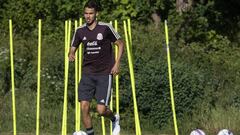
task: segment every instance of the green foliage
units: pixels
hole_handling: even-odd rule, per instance
[[[138,104],[139,110],[141,113],[141,119],[147,119],[153,121],[154,125],[159,128],[165,126],[172,117],[170,95],[169,89],[168,72],[166,56],[166,51],[162,40],[164,37],[164,33],[159,34],[159,30],[151,30],[150,25],[149,27],[141,27],[141,29],[137,27],[146,34],[137,35],[139,34],[133,34],[134,43],[133,50],[135,61],[134,65],[135,69],[136,84]],[[200,102],[204,94],[204,84],[205,82],[204,77],[201,72],[187,64],[179,61],[177,62],[173,61],[173,81],[177,114],[179,118],[183,117],[186,114],[191,114],[192,109],[196,108],[197,102]],[[131,96],[130,85],[129,87],[130,81],[127,70],[127,65],[124,65],[124,71],[122,71],[121,85],[123,89],[121,95],[122,98],[121,103],[122,110],[127,107],[133,107]],[[138,31],[133,30],[133,33],[137,33]],[[150,29],[151,33],[147,32],[146,31]],[[151,37],[159,37],[157,38],[149,38]]]
[[[209,2],[205,5],[196,3],[191,10],[180,15],[176,12],[174,7],[175,1],[163,0],[159,1],[153,0],[148,1],[128,0],[115,0],[111,1],[101,0],[102,10],[98,19],[102,21],[112,21],[116,19],[120,21],[119,25],[123,25],[121,21],[128,18],[132,18],[133,48],[134,66],[136,83],[138,107],[140,116],[140,120],[144,131],[156,129],[169,133],[173,133],[172,122],[172,115],[168,75],[167,58],[165,43],[164,27],[162,23],[157,30],[150,22],[150,16],[154,11],[163,19],[168,18],[171,57],[172,63],[173,87],[175,99],[177,117],[179,124],[180,134],[187,134],[193,129],[197,127],[204,128],[209,133],[215,133],[218,128],[232,127],[235,132],[239,132],[238,128],[233,125],[239,125],[235,118],[239,118],[238,111],[240,107],[240,79],[239,38],[239,15],[236,10],[238,2],[231,1],[225,6],[223,0]],[[15,80],[18,117],[17,115],[19,130],[23,132],[34,132],[35,124],[35,115],[37,74],[37,19],[43,19],[43,29],[41,75],[41,131],[53,133],[59,133],[61,128],[61,124],[64,84],[64,21],[69,18],[74,19],[79,19],[82,15],[83,11],[82,7],[86,1],[73,1],[67,2],[62,0],[56,1],[32,1],[20,0],[18,1],[9,0],[0,2],[0,41],[0,130],[8,132],[11,131],[11,87],[11,83],[9,57],[8,19],[13,18]],[[122,122],[126,123],[121,127],[127,131],[134,132],[134,120],[132,96],[127,57],[125,52],[121,65],[120,88],[120,110]],[[74,87],[74,63],[70,63],[68,92],[69,106],[69,132],[74,131],[74,108],[75,104]],[[93,115],[97,131],[101,130],[99,123],[99,118],[94,108],[92,115]],[[233,4],[231,10],[222,10],[227,8],[229,3]],[[124,39],[122,26],[119,29],[120,34]],[[223,121],[231,121],[230,125]],[[95,101],[91,107],[95,107]]]
[[[82,14],[83,13],[82,6],[84,2],[82,1],[68,1],[68,2],[61,0],[57,1],[51,0],[46,0],[40,1],[38,0],[34,1],[18,0],[20,1],[9,0],[3,5],[3,9],[2,20],[1,20],[4,24],[8,23],[7,19],[12,19],[13,21],[14,27],[14,31],[16,31],[26,36],[32,35],[31,34],[31,33],[36,27],[37,19],[41,19],[49,25],[50,25],[49,29],[55,30],[55,27],[59,25],[64,21],[71,18],[72,19],[78,19]]]
[[[0,50],[0,58],[1,56],[0,64],[1,62],[0,67],[0,75],[2,79],[1,78],[0,85],[1,88],[0,95],[4,95],[8,90],[9,92],[10,87],[11,86],[7,83],[10,82],[10,71],[9,60],[10,60],[8,55],[9,53],[9,49],[5,47],[1,47]]]

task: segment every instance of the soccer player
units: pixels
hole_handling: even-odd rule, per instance
[[[75,53],[81,42],[84,46],[82,77],[79,84],[78,97],[81,104],[82,115],[83,123],[86,129],[87,135],[94,135],[94,132],[90,114],[90,103],[93,98],[95,98],[97,102],[96,108],[100,116],[103,116],[110,119],[112,121],[113,129],[112,128],[113,135],[118,135],[120,131],[120,126],[119,124],[120,118],[119,114],[114,115],[112,111],[108,107],[110,99],[111,93],[112,77],[119,73],[120,60],[124,49],[124,44],[119,35],[113,28],[110,24],[105,23],[95,20],[99,10],[99,6],[94,0],[89,0],[84,7],[84,16],[86,23],[82,26],[77,29],[73,37],[69,54],[69,61],[75,61]],[[115,61],[112,48],[113,44],[118,45],[118,55]]]

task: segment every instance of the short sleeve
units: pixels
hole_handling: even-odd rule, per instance
[[[74,34],[72,39],[71,46],[74,47],[78,48],[79,44],[82,42],[80,33],[80,29],[77,29]]]
[[[107,30],[108,34],[108,38],[109,38],[112,43],[113,41],[113,43],[119,39],[120,39],[120,35],[116,32],[112,26],[113,25],[108,25]]]

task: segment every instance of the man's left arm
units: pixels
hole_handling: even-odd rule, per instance
[[[124,49],[124,42],[120,39],[119,39],[114,43],[118,48],[118,53],[116,54],[118,54],[116,59],[115,62],[115,63],[111,71],[111,74],[116,75],[118,74],[120,70],[119,71],[120,66],[120,62]]]

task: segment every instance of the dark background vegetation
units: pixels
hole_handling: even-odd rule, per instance
[[[179,131],[181,135],[189,134],[194,128],[200,128],[212,135],[216,134],[219,129],[229,128],[236,134],[240,134],[240,40],[240,0],[234,0],[151,0],[100,0],[102,10],[98,17],[99,20],[107,22],[117,20],[119,24],[119,32],[124,40],[123,21],[131,17],[132,25],[134,68],[135,72],[138,106],[143,134],[174,133],[170,97],[168,77],[167,58],[163,22],[167,18],[169,29],[170,47],[172,62],[174,92]],[[17,123],[17,131],[35,133],[35,122],[37,79],[37,56],[38,18],[43,20],[41,88],[41,118],[40,131],[59,134],[61,129],[64,83],[64,21],[69,19],[73,21],[83,17],[83,6],[86,0],[32,0],[0,0],[0,132],[12,132],[11,87],[8,20],[13,19],[14,52],[16,99]],[[125,52],[121,65],[120,86],[120,111],[122,118],[122,131],[127,133],[134,132],[133,106],[127,57]],[[74,106],[74,64],[71,62],[69,71],[68,108],[68,132],[72,133],[74,129]],[[99,119],[93,108],[93,114],[96,129],[100,130]]]

